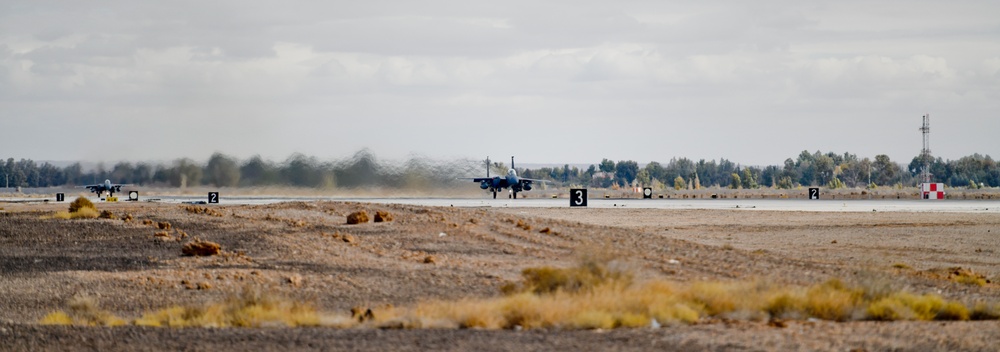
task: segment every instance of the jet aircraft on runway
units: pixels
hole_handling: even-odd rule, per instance
[[[127,184],[114,184],[109,180],[105,180],[105,182],[103,183],[92,185],[80,186],[78,187],[86,188],[95,193],[100,197],[104,192],[108,192],[110,197],[113,197],[114,192],[121,192],[121,186],[130,186]]]
[[[512,155],[511,160],[511,167],[507,172],[506,176],[502,177],[498,176],[490,177],[489,172],[489,158],[487,158],[487,177],[483,178],[472,178],[471,181],[480,183],[481,189],[491,191],[495,200],[497,192],[509,187],[512,194],[512,198],[516,199],[518,192],[532,190],[532,182],[548,182],[544,180],[531,179],[518,177],[517,173],[514,168],[514,158]]]

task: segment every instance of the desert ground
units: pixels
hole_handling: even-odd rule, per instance
[[[353,319],[351,309],[406,307],[429,301],[499,298],[505,285],[518,282],[526,268],[568,268],[597,253],[625,266],[639,280],[666,280],[682,285],[699,282],[748,282],[795,286],[817,285],[831,279],[922,295],[931,294],[969,306],[1000,303],[1000,217],[990,213],[822,212],[707,210],[525,208],[452,208],[318,201],[264,205],[200,206],[148,203],[99,203],[97,207],[114,215],[115,219],[61,219],[51,217],[68,204],[0,204],[0,345],[2,350],[209,350],[221,348],[244,350],[605,350],[721,350],[725,351],[788,350],[871,351],[891,350],[994,351],[1000,349],[1000,323],[997,319],[953,321],[874,321],[860,317],[844,321],[741,315],[701,316],[696,322],[632,328],[584,329],[555,327],[491,329],[436,326],[421,328],[370,325],[298,327],[271,325],[242,328],[119,326],[46,325],[41,322],[53,312],[71,310],[74,300],[85,297],[103,310],[130,323],[147,313],[174,306],[196,306],[225,300],[252,290],[308,304],[321,312]],[[197,239],[220,244],[220,255],[185,256],[181,248]],[[362,210],[371,215],[380,211],[392,215],[392,221],[346,224],[347,215]]]

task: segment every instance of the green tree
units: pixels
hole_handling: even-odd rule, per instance
[[[828,182],[827,187],[831,189],[835,189],[844,188],[845,184],[838,178],[834,177]]]
[[[639,170],[638,164],[636,161],[628,160],[626,161],[619,161],[615,166],[615,178],[619,185],[623,187],[627,187],[635,180]]]
[[[211,156],[206,166],[204,171],[207,183],[220,187],[235,187],[239,185],[241,175],[239,166],[235,158],[230,157],[217,152]]]
[[[875,160],[872,165],[872,176],[873,182],[881,186],[890,186],[894,184],[898,181],[900,168],[896,163],[892,162],[888,156],[884,154],[880,154],[875,157]]]
[[[646,169],[643,169],[639,170],[636,176],[636,180],[640,185],[645,186],[650,186],[652,183],[652,179]]]
[[[791,177],[787,176],[782,176],[778,181],[775,186],[780,189],[790,189],[794,187],[793,181],[792,181]]]
[[[184,158],[174,161],[172,184],[176,187],[189,187],[202,185],[201,184],[203,173],[202,168],[190,159]]]
[[[683,177],[679,176],[678,176],[674,178],[673,185],[675,190],[679,190],[687,188],[686,187],[686,183]]]
[[[754,189],[758,188],[757,182],[750,168],[743,168],[743,175],[741,179],[741,184],[743,188],[748,189]]]
[[[255,155],[246,161],[240,168],[241,180],[241,185],[248,186],[257,186],[274,184],[278,182],[278,172],[275,166],[269,162],[263,160],[259,155]]]
[[[606,158],[604,158],[599,165],[599,170],[606,173],[610,173],[615,171],[616,166],[614,162]]]
[[[738,189],[742,187],[742,184],[741,177],[735,172],[731,174],[730,188],[734,189]]]

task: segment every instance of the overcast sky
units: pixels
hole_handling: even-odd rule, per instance
[[[597,163],[603,158],[667,162],[673,157],[727,159],[749,165],[778,164],[804,150],[850,152],[866,158],[883,153],[906,164],[921,150],[921,115],[931,114],[931,151],[948,160],[978,152],[1000,158],[1000,1],[603,1],[18,1],[0,0],[0,156],[38,160],[141,161],[189,157],[203,161],[216,151],[244,158],[257,154],[279,162],[296,151],[326,160],[345,158],[366,147],[382,159],[397,160],[416,155],[439,159],[517,156],[524,163]]]

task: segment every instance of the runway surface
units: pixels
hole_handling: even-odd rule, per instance
[[[795,211],[850,212],[894,211],[899,212],[951,212],[1000,213],[1000,201],[992,200],[818,200],[792,199],[600,199],[588,199],[588,208],[653,209],[736,209],[752,211]],[[304,201],[340,201],[383,204],[398,204],[445,207],[506,207],[529,208],[570,208],[569,199],[520,199],[464,198],[361,198],[339,197],[278,197],[228,196],[222,195],[219,200],[221,205],[256,204],[269,204],[281,202]],[[170,203],[201,203],[208,199],[203,196],[163,196],[159,197],[141,198],[139,202],[148,201]],[[95,196],[92,201],[100,202]]]

